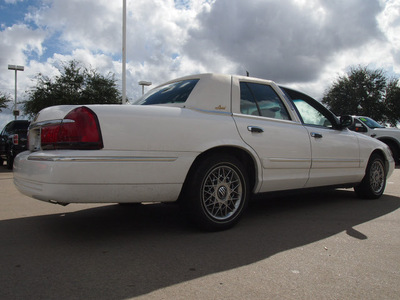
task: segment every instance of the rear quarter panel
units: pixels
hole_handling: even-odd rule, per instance
[[[205,112],[184,108],[160,106],[91,106],[91,108],[98,116],[104,143],[104,150],[133,150],[138,151],[191,152],[200,153],[210,148],[222,145],[235,145],[241,147],[246,147],[237,132],[236,127],[231,115],[227,113],[215,113]]]

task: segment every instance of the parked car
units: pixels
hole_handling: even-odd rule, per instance
[[[397,128],[389,128],[384,126],[380,124],[374,120],[368,117],[362,116],[353,116],[354,120],[353,125],[349,127],[349,129],[372,137],[377,139],[383,142],[388,145],[391,151],[396,164],[400,164],[400,130]]]
[[[3,166],[3,161],[7,161],[7,168],[12,169],[15,156],[19,153],[27,149],[27,132],[30,122],[25,120],[15,120],[10,122],[5,126],[0,135],[0,162]]]
[[[55,106],[42,110],[31,124],[29,132],[29,150],[18,155],[15,160],[14,183],[21,192],[36,199],[64,205],[71,203],[91,203],[178,202],[191,220],[201,227],[210,230],[221,230],[233,226],[241,217],[252,194],[320,187],[353,187],[359,196],[365,198],[379,198],[384,192],[386,180],[393,172],[394,164],[389,148],[378,140],[350,131],[352,117],[342,117],[340,120],[321,104],[303,93],[277,85],[272,81],[246,77],[212,74],[202,74],[175,79],[153,89],[132,105]]]

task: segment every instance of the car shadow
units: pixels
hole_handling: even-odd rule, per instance
[[[82,210],[70,213],[39,216],[0,221],[1,252],[0,257],[0,299],[48,298],[89,299],[124,299],[142,295],[170,286],[201,277],[251,264],[281,252],[312,243],[342,232],[360,240],[369,238],[352,227],[392,212],[400,207],[400,198],[385,195],[378,201],[365,201],[357,199],[351,191],[339,190],[332,192],[324,192],[268,199],[257,199],[252,202],[240,223],[232,229],[221,232],[202,232],[187,224],[185,217],[177,205],[169,204],[136,205],[132,206],[111,205]]]

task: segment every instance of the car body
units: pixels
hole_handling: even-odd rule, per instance
[[[251,194],[321,187],[354,187],[359,195],[368,198],[377,198],[382,195],[387,177],[393,172],[394,164],[387,146],[377,140],[348,130],[349,118],[343,117],[341,121],[317,101],[302,93],[279,86],[271,81],[255,78],[216,74],[199,74],[176,79],[152,89],[133,105],[56,106],[42,110],[31,124],[29,132],[29,150],[18,155],[14,164],[14,181],[17,188],[27,196],[57,204],[86,203],[174,202],[178,200],[191,220],[204,229],[221,230],[233,226],[240,218]]]
[[[371,118],[363,116],[353,116],[354,120],[353,125],[349,127],[349,129],[372,137],[377,139],[383,142],[388,145],[391,151],[396,164],[400,163],[400,130],[397,128],[392,128],[383,126]]]
[[[14,159],[17,154],[23,151],[27,150],[27,133],[30,122],[26,120],[15,120],[8,123],[4,128],[0,134],[0,162],[7,161],[7,169],[12,169]]]

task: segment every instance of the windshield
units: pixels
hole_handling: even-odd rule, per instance
[[[189,80],[185,80],[164,85],[156,88],[147,93],[132,104],[136,105],[152,105],[161,104],[180,103],[184,103],[187,99],[195,86],[200,79],[191,79]]]
[[[385,128],[385,127],[381,125],[374,120],[368,117],[359,117],[360,122],[361,121],[370,128],[372,129],[377,128]]]

